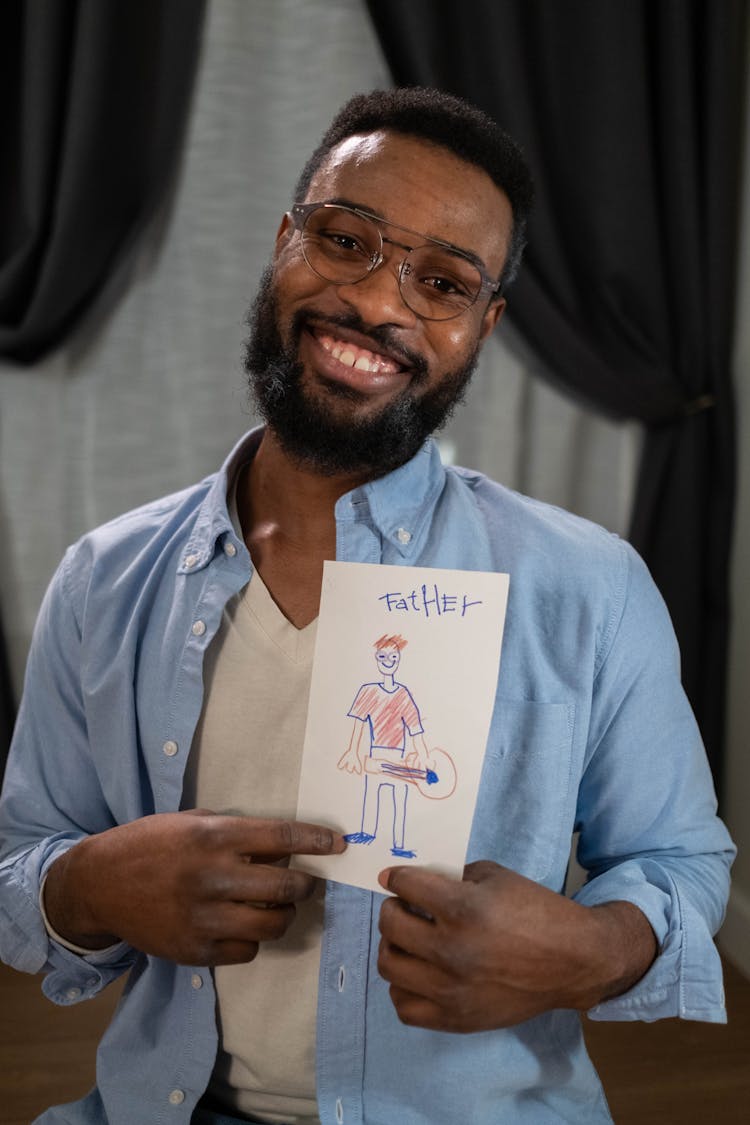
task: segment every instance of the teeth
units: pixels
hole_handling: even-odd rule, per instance
[[[341,343],[328,336],[321,335],[317,337],[319,342],[333,357],[346,366],[366,372],[375,373],[385,370],[396,370],[398,366],[365,349],[355,349],[354,346]]]

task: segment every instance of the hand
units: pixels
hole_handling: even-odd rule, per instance
[[[406,756],[405,763],[409,768],[419,770],[425,773],[429,766],[430,760],[429,755],[419,751],[418,749],[414,749]]]
[[[293,854],[333,854],[345,850],[344,838],[326,828],[297,822],[215,815],[202,809],[187,812],[151,815],[87,838],[56,860],[49,870],[45,887],[45,907],[51,925],[62,937],[85,948],[100,948],[122,939],[141,951],[183,964],[212,965],[246,962],[256,957],[259,942],[281,937],[294,919],[296,902],[306,899],[314,890],[315,878],[305,873],[269,864]]]
[[[589,908],[576,903],[492,862],[482,861],[466,866],[462,882],[414,867],[392,867],[380,873],[379,882],[398,897],[387,899],[381,907],[379,972],[390,985],[391,998],[401,1022],[436,1030],[471,1032],[511,1026],[553,1008],[586,1009],[633,986],[647,970],[656,953],[656,941],[648,921],[639,909],[625,901]]]
[[[339,760],[337,764],[337,769],[344,769],[348,772],[358,774],[362,774],[362,761],[357,749],[350,747]]]

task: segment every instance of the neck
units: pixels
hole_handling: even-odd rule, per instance
[[[315,473],[288,458],[270,430],[266,431],[254,459],[239,484],[237,495],[238,512],[245,540],[256,568],[280,609],[296,627],[303,628],[318,615],[324,562],[336,558],[336,531],[334,508],[339,497],[365,480],[366,476],[328,477]]]
[[[314,543],[329,534],[334,524],[334,510],[337,499],[370,478],[367,473],[330,476],[321,474],[289,457],[271,431],[266,429],[257,452],[238,489],[237,501],[240,520],[246,540],[264,538],[279,532],[293,540]]]

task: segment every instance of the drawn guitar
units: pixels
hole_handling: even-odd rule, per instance
[[[457,773],[453,760],[447,752],[437,747],[430,751],[428,760],[424,768],[408,764],[417,756],[413,753],[400,763],[373,757],[365,759],[365,773],[390,776],[416,785],[417,789],[427,798],[440,800],[449,797],[454,792],[457,782]]]

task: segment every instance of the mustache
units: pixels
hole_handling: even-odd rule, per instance
[[[308,327],[337,327],[354,331],[373,342],[373,351],[384,351],[408,368],[413,383],[418,384],[425,381],[429,370],[427,362],[418,352],[404,346],[397,336],[394,330],[385,325],[367,326],[356,312],[322,315],[316,314],[311,310],[298,309],[292,319],[292,332],[294,340],[298,342],[302,331]]]

